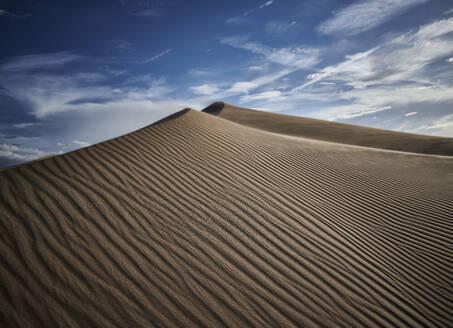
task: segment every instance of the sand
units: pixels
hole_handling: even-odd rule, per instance
[[[453,139],[413,135],[253,111],[218,102],[203,112],[187,109],[133,133],[76,151],[0,171],[0,327],[453,327],[453,157],[438,155],[452,155]]]

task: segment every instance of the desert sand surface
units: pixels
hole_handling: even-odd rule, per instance
[[[215,103],[203,112],[187,109],[135,132],[79,150],[0,171],[0,327],[453,327],[453,156],[453,139],[413,135],[249,110],[222,103]]]
[[[314,119],[287,115],[255,110],[236,106],[222,102],[217,102],[206,108],[202,111],[213,114],[237,123],[271,132],[280,133],[295,136],[339,143],[384,149],[427,154],[453,156],[453,145],[452,138],[422,135],[392,131]]]

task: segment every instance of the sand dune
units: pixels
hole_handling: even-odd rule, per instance
[[[157,123],[127,135],[73,152],[8,169],[0,173],[0,326],[8,327],[453,327],[453,157],[424,155],[415,153],[452,155],[452,139],[419,136],[265,113],[216,104],[202,112],[187,109]]]
[[[221,102],[217,102],[206,108],[203,111],[207,112],[237,123],[271,132],[339,143],[384,149],[427,154],[453,156],[453,142],[451,138],[421,135],[385,130],[327,121],[254,110],[240,107]]]

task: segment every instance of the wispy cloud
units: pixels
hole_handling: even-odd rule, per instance
[[[82,58],[81,56],[72,53],[68,51],[64,51],[64,52],[37,54],[21,56],[15,58],[1,67],[1,70],[9,72],[14,71],[19,71],[39,69],[47,69],[64,65],[70,62],[78,60]]]
[[[433,122],[423,125],[416,130],[421,131],[423,132],[426,131],[435,131],[436,135],[445,136],[449,136],[449,137],[453,136],[453,114],[449,114],[438,119]]]
[[[270,91],[266,91],[250,95],[246,95],[242,97],[241,96],[241,101],[245,102],[249,102],[253,101],[266,99],[267,100],[272,99],[279,98],[282,96],[282,92],[281,92],[277,90],[268,90]]]
[[[74,140],[73,143],[78,146],[81,147],[87,147],[91,145],[91,143],[83,141],[78,140]]]
[[[132,14],[136,16],[151,18],[155,18],[162,17],[163,15],[163,13],[161,9],[153,8],[147,8],[149,9],[137,10],[133,11]]]
[[[173,50],[169,48],[161,52],[156,55],[149,58],[141,62],[144,64],[146,64],[154,61],[164,56],[172,51]]]
[[[208,76],[213,74],[212,70],[202,69],[190,69],[188,72],[189,75],[196,76]]]
[[[113,41],[113,44],[117,51],[124,54],[130,52],[133,48],[133,43],[129,41],[122,39],[117,39]]]
[[[234,36],[222,39],[221,43],[237,48],[246,50],[256,54],[264,56],[266,60],[286,66],[300,69],[313,67],[315,65],[320,61],[320,50],[316,48],[306,47],[301,46],[297,47],[272,48],[257,42],[249,41],[247,38]]]
[[[28,14],[14,14],[7,11],[3,9],[0,9],[0,17],[15,18],[24,18],[32,16]]]
[[[444,12],[443,11],[443,15],[448,15],[453,13],[453,8],[452,8],[448,10]]]
[[[410,113],[406,113],[405,116],[406,117],[412,116],[417,114],[419,112],[408,112]]]
[[[262,9],[271,5],[274,3],[274,0],[270,0],[263,3],[256,8],[251,9],[244,12],[239,15],[230,18],[226,20],[226,23],[230,25],[238,25],[247,22],[247,16],[251,15],[252,14],[257,10]]]
[[[42,126],[43,124],[44,123],[36,122],[25,122],[23,123],[13,124],[13,127],[20,129],[26,129],[32,127]]]
[[[268,6],[272,5],[274,2],[274,0],[270,0],[268,1],[267,1],[259,6],[258,8],[261,9]]]
[[[163,16],[164,2],[159,0],[121,0],[120,5],[128,11],[132,15],[147,18],[157,18]]]
[[[415,132],[416,127],[421,125],[423,120],[432,119],[441,115],[453,104],[453,89],[448,59],[453,52],[453,18],[435,21],[405,33],[389,37],[381,43],[370,49],[347,56],[341,61],[333,65],[326,66],[306,76],[306,80],[298,86],[289,85],[280,89],[281,80],[277,84],[269,84],[264,88],[255,88],[239,98],[241,102],[262,108],[278,108],[294,112],[303,105],[309,115],[320,119],[339,120],[365,119],[375,115],[386,116],[397,115],[389,113],[408,113],[408,107],[413,110],[409,113],[417,112],[417,124],[412,124],[409,130]],[[437,133],[435,127],[450,125],[443,121],[424,132]],[[258,53],[261,48],[248,44],[247,48]],[[444,128],[438,132],[444,134],[451,130]],[[431,112],[428,116],[421,113]]]
[[[0,144],[0,156],[9,160],[27,161],[31,160],[48,155],[49,154],[39,149],[29,148],[25,148],[14,145],[8,144]]]
[[[265,32],[270,35],[279,36],[285,35],[291,29],[295,27],[296,27],[297,22],[296,21],[286,22],[277,22],[274,21],[266,23],[265,28]]]
[[[367,0],[357,2],[338,11],[329,19],[318,26],[318,31],[324,34],[344,33],[352,35],[360,33],[371,29],[387,21],[416,5],[429,1],[430,0]]]
[[[112,86],[109,82],[110,76],[105,73],[74,73],[68,68],[56,70],[50,65],[46,71],[29,70],[36,64],[24,64],[23,57],[18,57],[16,63],[14,59],[6,63],[8,70],[0,66],[0,85],[7,95],[23,105],[24,110],[35,117],[37,122],[32,124],[36,127],[39,123],[46,124],[46,128],[40,134],[44,136],[48,128],[59,128],[62,138],[61,143],[69,146],[64,148],[65,152],[84,145],[87,140],[94,143],[132,131],[168,115],[186,106],[176,101],[170,101],[168,94],[173,90],[166,85],[165,78],[147,76],[135,77],[136,82],[125,80],[119,85]],[[15,155],[3,153],[18,160],[27,160],[41,154],[30,152],[29,157],[21,156],[17,151]],[[26,122],[17,124],[15,128],[32,128],[31,123]],[[69,66],[70,61],[63,61],[57,60],[58,68],[65,62]],[[35,55],[29,58],[41,58]],[[49,134],[55,133],[49,130]]]
[[[188,88],[193,92],[193,93],[203,95],[212,95],[219,91],[219,89],[216,85],[208,84],[204,84],[202,85]]]
[[[324,118],[331,121],[345,119],[350,119],[368,115],[375,113],[384,111],[392,109],[392,106],[374,107],[368,107],[360,105],[347,105],[343,106],[337,106],[331,107],[323,113]]]

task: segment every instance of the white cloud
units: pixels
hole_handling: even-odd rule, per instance
[[[212,71],[205,70],[199,69],[190,69],[188,72],[189,75],[196,76],[208,76],[213,74]]]
[[[431,123],[422,126],[417,129],[419,131],[426,131],[430,132],[435,131],[436,135],[443,136],[452,137],[453,135],[453,114],[449,114]]]
[[[412,116],[417,114],[419,112],[408,112],[410,113],[406,113],[405,116],[406,117]]]
[[[28,161],[31,160],[48,155],[49,154],[39,149],[29,148],[23,148],[15,145],[7,144],[0,144],[0,157],[6,158],[10,160]]]
[[[352,35],[366,31],[375,27],[402,13],[403,12],[416,5],[429,1],[430,0],[363,0],[354,3],[336,12],[333,17],[324,22],[318,26],[318,30],[323,34],[344,33]]]
[[[217,86],[209,84],[204,84],[202,85],[188,88],[193,92],[193,93],[203,95],[211,95],[219,91],[219,89]]]
[[[261,93],[256,93],[252,95],[246,95],[241,97],[241,101],[244,102],[249,102],[259,100],[266,100],[279,99],[282,94],[282,92],[277,90],[268,90],[270,91],[259,92]]]
[[[249,67],[247,67],[248,72],[249,71],[254,72],[264,71],[268,70],[268,69],[267,65],[253,65]]]
[[[421,90],[434,96],[442,94],[448,86],[442,86],[428,78],[429,73],[424,69],[429,65],[440,60],[453,52],[453,39],[450,34],[453,30],[453,18],[441,20],[422,26],[418,30],[409,32],[393,38],[372,49],[346,57],[346,60],[335,65],[328,66],[317,72],[307,76],[308,81],[300,86],[296,90],[302,89],[326,79],[333,81],[342,82],[349,86],[354,88],[354,92],[358,92],[357,89],[363,89],[367,87],[374,88],[379,85],[396,98],[404,96],[389,91],[393,89],[402,91]],[[403,81],[407,85],[402,85]],[[396,83],[396,86],[390,85]]]
[[[327,110],[322,112],[322,118],[329,120],[348,119],[354,118],[371,114],[391,109],[393,108],[391,106],[375,107],[366,107],[359,105],[354,105],[350,106],[347,105],[343,106],[339,106],[331,107]]]
[[[13,127],[21,129],[29,128],[31,127],[42,126],[43,124],[44,123],[34,122],[25,122],[23,123],[13,124]]]
[[[274,3],[274,0],[270,0],[265,2],[260,5],[255,9],[251,9],[244,12],[236,16],[230,18],[226,20],[226,23],[230,25],[237,25],[242,24],[248,21],[247,15],[248,16],[252,14],[257,10],[262,9],[271,5]]]
[[[367,62],[362,60],[365,59],[377,49],[378,47],[366,51],[352,55],[346,56],[346,60],[338,64],[326,67],[318,72],[310,74],[306,77],[309,81],[296,88],[296,90],[304,88],[309,86],[329,77],[333,76],[337,77],[341,75],[346,76],[349,80],[353,80],[364,74],[370,71],[369,66]]]
[[[83,141],[75,140],[74,139],[73,143],[78,146],[81,147],[87,147],[91,145],[91,143]]]
[[[249,91],[254,89],[258,87],[259,85],[253,82],[241,81],[243,82],[237,82],[232,85],[228,91],[229,93],[233,94],[244,93],[248,93]]]
[[[7,95],[14,98],[28,109],[30,114],[34,115],[41,124],[48,124],[53,127],[57,126],[64,130],[63,135],[67,137],[71,136],[71,140],[61,140],[72,149],[83,144],[73,142],[72,140],[88,140],[95,142],[118,136],[142,127],[185,107],[187,105],[176,101],[168,101],[168,94],[173,90],[166,85],[165,78],[158,78],[150,76],[135,77],[135,81],[126,81],[120,88],[109,86],[104,83],[108,76],[95,73],[88,73],[67,74],[60,71],[51,70],[45,73],[28,70],[29,65],[25,65],[25,70],[4,70],[1,66],[0,85]],[[16,124],[17,128],[31,127],[28,122]],[[18,67],[24,65],[16,65],[13,60],[8,65]]]
[[[142,60],[142,64],[146,64],[154,61],[158,59],[163,56],[164,56],[172,51],[172,49],[167,49],[163,51],[154,56],[147,59],[143,61]]]
[[[62,52],[28,55],[17,57],[10,61],[5,64],[1,67],[1,71],[8,72],[17,71],[21,71],[37,69],[47,69],[61,66],[73,61],[81,59],[82,57],[67,51]]]
[[[452,8],[448,10],[443,13],[444,15],[448,15],[453,13],[453,8]]]
[[[446,60],[446,61],[452,63],[453,63],[453,57],[451,57]]]
[[[393,114],[384,114],[390,110],[396,113],[406,113],[410,107],[416,114],[429,112],[429,115],[420,115],[408,125],[413,132],[429,118],[434,119],[449,109],[453,103],[453,82],[449,65],[444,58],[449,58],[453,52],[453,18],[435,21],[405,33],[388,37],[383,42],[368,50],[346,56],[344,60],[332,65],[327,66],[307,75],[305,82],[295,88],[290,85],[280,90],[276,85],[268,85],[281,93],[269,93],[257,88],[256,92],[252,90],[240,97],[241,102],[253,103],[253,107],[261,107],[274,108],[277,103],[279,109],[294,112],[303,106],[304,113],[317,118],[334,120],[338,119],[349,120],[364,117],[360,120],[369,119],[368,115],[376,114],[386,118]],[[396,119],[391,122],[386,121],[387,128],[401,126],[401,122]],[[261,49],[258,45],[250,43],[246,46],[252,50]],[[435,127],[442,126],[433,124],[433,128],[425,131],[436,133]],[[437,130],[444,135],[452,129]],[[441,122],[445,127],[451,123]]]
[[[231,87],[220,93],[216,96],[220,99],[230,96],[240,94],[245,94],[259,87],[263,86],[283,77],[288,74],[293,70],[285,69],[274,73],[261,76],[249,81],[243,81],[235,82]]]
[[[264,3],[259,6],[259,9],[261,9],[268,6],[272,5],[274,2],[274,0],[270,0]]]
[[[283,65],[299,69],[306,68],[310,68],[317,64],[320,60],[320,50],[316,48],[306,47],[296,47],[272,48],[257,42],[248,41],[248,40],[242,37],[229,37],[222,40],[221,43],[237,48],[249,51],[255,54],[262,55],[269,61]]]

